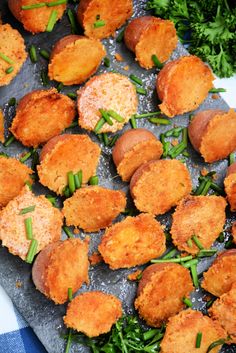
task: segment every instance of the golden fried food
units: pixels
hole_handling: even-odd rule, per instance
[[[234,222],[232,226],[232,234],[234,243],[236,243],[236,222]]]
[[[233,163],[233,164],[228,167],[226,178],[224,180],[225,191],[227,196],[227,199],[230,205],[231,210],[232,212],[236,211],[236,162]]]

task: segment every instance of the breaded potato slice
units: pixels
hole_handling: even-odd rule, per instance
[[[53,137],[58,135],[71,124],[76,114],[75,105],[71,99],[65,95],[58,93],[56,89],[54,88],[47,90],[36,90],[25,95],[20,101],[16,110],[16,115],[12,123],[10,130],[13,134],[24,146],[35,147],[46,142]]]
[[[4,25],[0,23],[0,82],[0,87],[9,84],[12,80],[19,72],[21,68],[27,57],[27,53],[26,53],[24,40],[20,33],[15,29],[14,29],[8,24],[4,24]],[[13,71],[9,73],[5,72],[12,66]],[[8,63],[2,56],[2,55],[7,57],[8,61],[11,60]]]
[[[236,149],[236,113],[232,108],[228,112],[217,110],[208,110],[197,113],[190,123],[188,130],[189,137],[192,144],[195,149],[200,152],[205,161],[206,162],[211,163],[225,158],[232,152]]]
[[[204,101],[208,94],[208,91],[212,88],[214,77],[209,67],[203,63],[201,59],[195,56],[184,56],[165,65],[157,77],[156,87],[159,98],[163,102],[158,106],[166,116],[171,117],[195,110]]]
[[[141,280],[140,280],[138,288],[137,297],[135,301],[135,308],[138,310],[140,317],[146,321],[149,326],[158,327],[169,319],[168,318],[176,314],[184,308],[183,298],[188,297],[193,288],[190,272],[181,265],[173,263],[162,263],[160,264],[155,264],[148,267],[143,271]],[[174,284],[178,283],[178,285]]]
[[[83,36],[73,35],[69,35],[57,41],[51,53],[49,66],[48,67],[48,74],[50,79],[61,82],[65,85],[71,85],[80,84],[87,80],[92,75],[96,72],[102,60],[106,54],[106,50],[100,41]]]
[[[205,290],[218,297],[227,292],[231,289],[233,283],[236,282],[236,249],[232,249],[223,252],[218,256],[210,267],[203,275],[203,281],[201,285]]]
[[[223,230],[226,218],[225,212],[226,202],[223,197],[211,195],[212,196],[189,196],[180,201],[173,215],[171,231],[172,240],[179,250],[187,252],[191,254],[197,254],[200,250],[191,239],[194,234],[197,237],[205,249],[209,249],[212,244]],[[190,244],[186,243],[190,240]]]
[[[96,125],[101,118],[101,114],[98,109],[112,110],[119,114],[123,118],[123,122],[119,122],[112,118],[113,125],[111,126],[105,123],[99,131],[99,133],[106,132],[116,132],[117,130],[121,130],[125,123],[127,123],[133,114],[137,112],[138,103],[137,94],[134,86],[126,76],[115,73],[104,73],[89,80],[82,89],[78,90],[78,100],[79,124],[81,127],[91,131],[95,129]]]
[[[236,162],[235,162],[230,166],[228,168],[226,177],[224,180],[224,184],[225,190],[227,197],[228,203],[229,201],[230,207],[232,212],[236,211]]]
[[[63,189],[68,183],[68,178],[67,173],[71,171],[75,174],[82,170],[82,183],[87,183],[90,177],[96,174],[96,170],[100,155],[100,147],[95,143],[86,135],[65,134],[63,135],[57,136],[50,140],[43,148],[40,155],[40,163],[37,168],[40,181],[42,184],[60,195],[63,194]]]
[[[212,306],[208,311],[213,320],[216,320],[226,331],[231,340],[227,341],[228,344],[235,343],[236,343],[236,281],[232,286],[231,290],[225,293],[218,299],[214,302]]]
[[[124,37],[125,43],[128,48],[135,53],[136,59],[139,62],[140,66],[149,69],[155,66],[155,65],[152,59],[152,55],[156,55],[159,61],[162,63],[169,59],[170,56],[177,45],[178,39],[173,21],[165,20],[151,16],[144,16],[137,18],[133,19],[128,25],[125,30]]]
[[[64,322],[66,326],[75,330],[83,333],[89,337],[95,337],[110,331],[112,326],[122,315],[122,306],[121,302],[118,298],[113,295],[104,293],[100,291],[92,291],[80,294],[69,303],[66,314],[64,317]]]
[[[211,319],[207,316],[196,310],[188,309],[177,314],[169,319],[164,336],[163,340],[161,342],[161,353],[181,353],[185,352],[192,353],[206,353],[208,348],[213,342],[226,338],[226,333],[222,327],[216,322]],[[196,349],[196,337],[201,331],[202,337],[200,347]],[[220,345],[211,350],[212,353],[216,353],[220,351],[221,347]]]
[[[141,214],[136,217],[128,217],[121,222],[115,224],[108,228],[102,238],[98,249],[104,260],[109,266],[111,269],[126,268],[144,264],[154,258],[161,256],[166,251],[165,240],[166,240],[164,232],[161,227],[160,223],[152,216],[148,214]]]
[[[35,260],[32,271],[32,275],[34,283],[37,289],[50,299],[54,301],[57,304],[64,304],[68,299],[68,288],[71,288],[73,293],[80,289],[83,283],[89,283],[88,272],[89,267],[88,254],[88,248],[89,246],[87,238],[83,241],[77,238],[71,238],[64,241],[60,241],[52,243],[42,250]]]
[[[2,240],[2,245],[8,248],[9,252],[14,255],[18,255],[21,259],[25,260],[28,253],[31,241],[27,237],[25,225],[25,219],[31,217],[32,219],[32,226],[34,239],[38,240],[37,253],[49,244],[60,239],[61,235],[62,220],[63,218],[61,212],[50,203],[45,196],[35,196],[29,189],[27,185],[21,190],[20,194],[10,201],[5,208],[0,211],[0,240]],[[21,211],[31,206],[35,206],[35,209],[31,213],[21,214]]]
[[[234,243],[236,243],[236,222],[234,222],[232,226],[232,234]]]
[[[73,225],[82,229],[86,232],[95,232],[105,228],[111,225],[113,220],[122,212],[125,210],[126,202],[125,194],[121,191],[108,189],[98,186],[90,186],[79,189],[69,198],[64,201],[63,213],[65,217],[67,226]]]
[[[151,160],[160,159],[163,152],[163,147],[162,143],[158,140],[154,134],[146,129],[131,129],[126,131],[117,141],[112,152],[113,160],[117,168],[117,172],[121,177],[123,181],[129,181],[134,173],[142,164],[147,162]]]
[[[177,160],[157,160],[155,161],[151,161],[144,164],[136,170],[131,179],[130,188],[131,195],[138,210],[156,215],[163,214],[169,210],[179,202],[179,201],[190,193],[192,188],[191,178],[188,170],[184,164]]]
[[[128,18],[130,18],[133,12],[133,7],[132,0],[122,0],[118,1],[102,0],[80,0],[78,7],[78,19],[80,24],[83,28],[86,36],[90,38],[101,39],[108,37],[113,34],[114,34],[115,30],[122,26]],[[99,21],[103,21],[102,26],[95,26]]]
[[[61,19],[63,15],[66,8],[66,3],[51,7],[45,6],[38,8],[27,10],[23,10],[21,6],[33,5],[37,3],[43,3],[43,1],[29,0],[8,0],[8,6],[10,10],[17,20],[21,22],[26,30],[34,34],[36,33],[45,32],[52,12],[55,9],[57,13],[57,20]],[[47,0],[47,3],[55,2],[55,0]]]
[[[25,165],[14,158],[7,158],[1,155],[0,160],[0,209],[8,204],[8,202],[17,196],[20,192],[24,185],[25,185],[26,181],[32,184],[32,180],[29,176],[34,172]]]

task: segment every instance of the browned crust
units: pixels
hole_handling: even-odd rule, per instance
[[[226,175],[226,177],[224,180],[225,191],[227,196],[227,199],[230,205],[231,210],[232,212],[236,211],[236,162],[234,163],[228,167]]]
[[[96,291],[91,292],[86,292],[79,295],[74,299],[73,299],[69,305],[65,316],[64,317],[64,322],[66,326],[74,329],[85,334],[89,337],[95,337],[105,333],[109,332],[112,326],[122,315],[122,304],[118,298],[110,294],[106,294],[102,292]]]
[[[236,173],[236,162],[234,162],[234,163],[230,165],[227,169],[227,173],[226,176],[228,176],[232,174]]]
[[[43,147],[40,153],[40,163],[44,161],[48,155],[52,152],[54,148],[57,144],[58,143],[66,140],[70,140],[71,139],[71,135],[69,134],[64,134],[62,135],[56,136],[49,140]]]
[[[232,226],[232,234],[234,243],[236,244],[236,222],[234,222]]]
[[[71,34],[73,35],[69,35],[62,38],[57,42],[56,43],[53,48],[50,55],[50,61],[58,54],[70,44],[74,43],[79,39],[84,37],[80,35],[75,35]]]
[[[124,39],[125,43],[129,50],[133,51],[134,53],[136,45],[139,41],[142,34],[149,26],[153,22],[154,18],[153,16],[141,16],[143,17],[136,18],[130,21],[128,25],[126,27],[124,34]]]

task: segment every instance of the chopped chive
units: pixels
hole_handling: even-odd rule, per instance
[[[113,125],[113,121],[111,119],[108,113],[103,109],[99,109],[99,111],[101,114],[103,119],[111,126]]]
[[[227,90],[223,88],[213,88],[209,90],[209,93],[215,93],[226,92]]]
[[[189,117],[189,122],[191,122],[193,120],[194,116],[194,114],[190,114]]]
[[[76,188],[75,185],[74,176],[72,171],[71,171],[67,173],[68,180],[68,184],[69,188],[71,194],[73,194]]]
[[[10,158],[10,156],[3,152],[0,152],[0,157]]]
[[[97,133],[98,133],[103,126],[106,122],[104,118],[102,116],[98,121],[94,129],[94,132]]]
[[[109,67],[110,67],[110,59],[107,57],[105,57],[103,63],[104,61],[104,66]]]
[[[83,173],[81,169],[77,174],[79,178],[80,185],[82,186]]]
[[[231,235],[225,244],[224,248],[225,246],[225,249],[228,249],[232,247],[233,242],[233,238]]]
[[[229,157],[229,165],[232,165],[235,161],[235,153],[234,152],[230,154]]]
[[[156,55],[154,53],[151,58],[154,64],[158,69],[162,69],[164,65],[160,62]]]
[[[9,57],[4,54],[0,52],[0,58],[2,59],[9,64],[12,65],[14,64],[13,60],[9,58]]]
[[[200,241],[195,234],[194,236],[193,234],[192,239],[196,245],[200,250],[203,250],[204,248]]]
[[[38,242],[36,239],[32,239],[31,242],[29,250],[26,258],[26,262],[31,264],[32,263],[37,252]]]
[[[50,202],[52,202],[50,203],[54,206],[56,206],[56,199],[57,201],[56,197],[53,196],[49,194],[45,196],[48,200]]]
[[[121,31],[118,35],[116,39],[117,44],[118,43],[121,43],[123,40],[125,29],[121,30]]]
[[[112,137],[109,142],[109,146],[112,147],[113,147],[119,137],[119,135],[116,135]]]
[[[4,147],[8,147],[15,139],[14,135],[10,135],[12,136],[9,136],[7,140],[5,141],[3,145]]]
[[[64,86],[62,82],[60,82],[57,87],[57,91],[60,92],[61,92],[61,91]]]
[[[178,156],[186,149],[186,145],[182,142],[181,141],[178,145],[171,148],[168,154],[169,154],[169,155],[172,159],[177,157]]]
[[[46,3],[47,8],[48,7],[51,7],[61,5],[67,3],[67,0],[56,0],[58,1],[50,2]]]
[[[191,260],[193,258],[192,255],[190,255],[188,256],[176,258],[166,259],[156,259],[150,261],[153,263],[163,263],[167,262],[180,263]]]
[[[225,233],[221,232],[216,240],[217,242],[222,243],[224,242],[224,234]]]
[[[25,185],[27,185],[30,191],[31,190],[32,192],[32,187],[31,183],[27,180],[25,181]]]
[[[187,151],[184,151],[182,154],[183,156],[188,158],[190,155]]]
[[[89,185],[98,185],[99,181],[98,175],[97,177],[96,175],[91,177],[90,177],[89,181]]]
[[[223,345],[226,341],[226,339],[220,339],[216,341],[215,341],[211,344],[209,346],[206,352],[207,353],[208,353],[216,347],[220,345]]]
[[[124,118],[121,116],[116,112],[112,110],[108,110],[107,113],[114,119],[119,122],[124,122]]]
[[[9,99],[8,104],[10,106],[15,106],[16,104],[16,99],[17,98],[13,97]]]
[[[133,129],[137,128],[136,120],[135,120],[134,116],[132,116],[129,121],[130,121],[131,126]]]
[[[207,193],[209,190],[211,186],[212,182],[210,179],[208,179],[205,184],[203,189],[201,193],[201,195],[205,195],[203,196],[207,195]]]
[[[63,195],[67,198],[69,198],[71,195],[70,190],[68,185],[66,185],[63,190]]]
[[[74,12],[70,9],[68,9],[67,12],[68,18],[70,23],[71,29],[72,34],[77,34],[78,32],[78,28],[76,18]]]
[[[190,266],[190,269],[191,273],[194,286],[197,288],[199,287],[199,284],[197,272],[197,268],[196,264],[194,264]]]
[[[198,257],[210,257],[216,254],[217,253],[217,249],[208,249],[210,250],[202,249],[204,250],[200,250],[197,256]]]
[[[62,227],[64,231],[68,237],[69,238],[74,238],[74,234],[71,232],[67,226],[64,226]]]
[[[23,155],[24,156],[19,159],[19,160],[22,164],[23,163],[29,159],[34,151],[36,150],[34,149],[32,149],[32,150]]]
[[[164,142],[163,147],[163,156],[162,154],[163,158],[166,158],[169,152],[171,145],[172,144],[168,141],[166,142]]]
[[[77,189],[81,188],[81,186],[78,174],[75,174],[74,177],[75,188]]]
[[[141,79],[133,74],[130,74],[129,78],[134,82],[141,86],[143,85],[143,83]]]
[[[188,239],[186,242],[189,247],[191,248],[193,246],[192,239]]]
[[[218,194],[223,195],[224,195],[224,191],[220,186],[213,182],[211,182],[211,184],[210,188],[218,193]]]
[[[182,127],[177,127],[179,128],[173,128],[165,132],[164,136],[166,137],[170,137],[174,135],[173,134],[175,133],[179,135],[178,136],[174,136],[175,137],[179,137],[180,134],[182,130]]]
[[[202,332],[198,332],[196,338],[196,345],[195,346],[196,348],[200,348],[201,346],[202,336]]]
[[[43,86],[47,86],[49,84],[49,80],[48,75],[46,70],[41,70],[41,76],[40,74]]]
[[[142,95],[147,95],[147,90],[141,87],[137,87],[136,85],[136,92]]]
[[[74,100],[78,97],[77,96],[75,93],[71,92],[66,94],[68,95],[67,96],[72,99]]]
[[[197,259],[193,259],[189,261],[183,263],[182,266],[186,267],[184,268],[189,268],[193,265],[197,265],[198,264],[198,260]]]
[[[68,299],[70,302],[71,300],[72,302],[73,296],[72,288],[68,288]]]
[[[198,196],[199,194],[200,196],[206,184],[207,180],[205,179],[203,179],[199,185],[194,193],[194,194]]]
[[[96,20],[98,21],[94,22],[93,26],[95,27],[93,28],[99,28],[105,26],[106,22],[103,20]]]
[[[206,307],[207,309],[210,308],[213,303],[214,303],[215,299],[209,299],[211,300],[207,301]]]
[[[21,9],[24,10],[30,10],[38,8],[45,7],[46,5],[45,1],[44,3],[39,3],[28,5],[21,6]]]
[[[78,122],[76,121],[72,122],[66,129],[73,128],[77,126],[78,126]]]
[[[69,328],[67,342],[66,346],[65,353],[69,353],[70,351],[71,346],[72,342],[72,330],[70,329]]]
[[[12,73],[14,71],[14,67],[12,66],[11,66],[5,70],[5,73],[8,74]]]
[[[29,48],[29,55],[32,63],[36,63],[38,60],[36,49],[37,48],[33,45],[32,44]]]
[[[107,134],[108,133],[102,133],[102,135],[103,141],[105,146],[108,146],[109,144],[109,140]]]
[[[47,32],[51,32],[53,29],[55,25],[56,24],[58,11],[56,10],[52,10],[51,14],[50,15],[48,23],[46,29]]]
[[[179,252],[175,249],[176,248],[172,249],[168,252],[167,251],[167,255],[166,253],[162,258],[163,260],[166,259],[164,260],[172,258]]]
[[[168,119],[162,118],[152,117],[154,118],[149,118],[148,121],[155,124],[166,125],[170,125],[171,123]]]
[[[140,115],[136,114],[134,115],[135,119],[140,119],[148,117],[151,117],[156,115],[160,115],[162,113],[159,111],[155,112],[154,112],[139,114]]]
[[[34,211],[36,206],[34,205],[32,206],[30,206],[22,209],[19,214],[22,215],[29,213]]]
[[[159,333],[159,329],[151,329],[143,333],[143,337],[145,341],[148,340],[149,340],[154,337]]]
[[[43,49],[42,48],[39,52],[39,53],[44,59],[49,60],[50,56],[49,52],[47,50]]]
[[[25,226],[26,231],[27,239],[32,240],[33,238],[32,220],[32,219],[33,218],[29,217],[24,220]]]
[[[185,305],[190,308],[193,306],[193,305],[190,299],[185,297],[182,299],[182,300]]]

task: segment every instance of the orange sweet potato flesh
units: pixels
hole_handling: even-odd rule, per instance
[[[132,0],[121,0],[117,1],[103,0],[81,0],[78,7],[78,18],[79,22],[85,31],[85,35],[90,38],[101,39],[105,38],[113,34],[115,30],[122,26],[129,17],[131,17],[133,10]],[[104,21],[105,25],[97,28],[93,26],[97,19],[98,15],[100,20]]]
[[[230,208],[232,212],[236,211],[236,162],[233,163],[233,164],[229,166],[227,170],[226,177],[224,180],[224,184],[225,190],[227,197],[228,203],[230,204]]]
[[[160,62],[164,62],[168,59],[175,48],[178,41],[174,24],[170,20],[165,20],[151,16],[144,16],[139,18],[133,19],[126,28],[124,38],[126,45],[129,49],[135,53],[136,59],[143,68],[149,69],[155,66],[155,65],[152,59],[152,55],[156,55]]]
[[[227,176],[231,175],[232,174],[236,173],[236,162],[233,163],[233,164],[228,167],[227,172]]]

